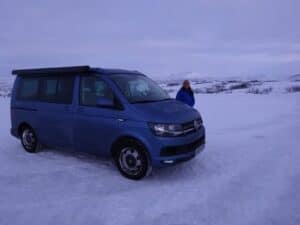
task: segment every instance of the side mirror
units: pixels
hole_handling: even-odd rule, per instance
[[[104,97],[97,97],[96,102],[97,106],[102,107],[114,107],[114,101],[115,100]]]

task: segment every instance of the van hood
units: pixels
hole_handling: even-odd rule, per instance
[[[138,118],[143,121],[151,122],[164,123],[182,123],[190,121],[200,117],[199,112],[195,109],[181,102],[174,100],[168,100],[164,101],[148,103],[144,103],[134,104],[131,105],[135,115],[137,114],[136,119]]]

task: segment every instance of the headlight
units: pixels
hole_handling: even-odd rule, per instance
[[[183,134],[183,128],[181,124],[161,124],[149,123],[149,126],[154,133],[155,135],[160,136],[179,136]]]
[[[169,137],[173,137],[178,136],[185,135],[192,132],[196,131],[200,129],[202,125],[202,121],[201,117],[187,123],[179,124],[173,124],[153,123],[149,123],[149,126],[153,133],[158,136]]]
[[[201,127],[203,122],[201,117],[198,119],[194,120],[194,126],[195,130],[197,130]]]

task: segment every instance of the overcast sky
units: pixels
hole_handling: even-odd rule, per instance
[[[136,69],[155,76],[194,71],[204,76],[216,76],[263,75],[268,74],[274,76],[300,73],[300,0],[211,0],[133,0],[107,1],[97,0],[93,1],[59,0],[38,1],[32,0],[0,0],[0,72],[7,75],[13,68],[88,64],[101,67],[112,67]]]

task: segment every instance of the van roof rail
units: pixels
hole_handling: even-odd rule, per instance
[[[78,66],[62,67],[57,67],[41,68],[29,69],[25,69],[13,70],[12,73],[14,75],[29,75],[44,74],[48,74],[67,73],[82,73],[89,72],[93,69],[90,66],[86,65],[82,66]]]

